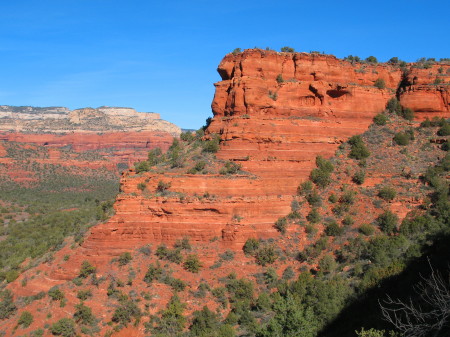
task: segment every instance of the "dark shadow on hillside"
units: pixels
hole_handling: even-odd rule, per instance
[[[439,271],[447,280],[449,270],[450,254],[450,233],[435,240],[435,243],[431,246],[426,248],[422,257],[411,262],[403,272],[382,282],[375,288],[370,289],[363,294],[355,301],[342,311],[339,316],[318,334],[319,337],[347,337],[356,336],[355,331],[360,330],[363,326],[366,330],[372,328],[379,329],[392,330],[393,326],[385,321],[383,319],[379,303],[383,301],[388,295],[392,298],[409,299],[417,296],[413,290],[413,286],[422,280],[421,277],[427,278],[431,274],[430,263],[435,271]],[[450,335],[450,331],[446,331],[440,336]]]

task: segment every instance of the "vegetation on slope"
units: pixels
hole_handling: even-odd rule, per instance
[[[43,260],[52,260],[51,251],[60,249],[69,236],[74,236],[75,244],[81,243],[85,232],[91,226],[99,221],[104,221],[112,212],[113,199],[118,190],[118,179],[113,173],[103,169],[96,170],[69,168],[60,165],[48,164],[41,165],[28,160],[30,156],[41,156],[38,148],[32,151],[14,143],[5,143],[9,156],[14,162],[15,167],[34,177],[34,181],[23,183],[14,182],[7,174],[8,168],[0,169],[0,194],[0,281],[12,282],[24,268],[28,268],[41,262],[38,258],[45,256]],[[22,264],[27,259],[28,263]]]
[[[144,324],[148,336],[355,336],[372,337],[391,336],[403,332],[384,321],[378,301],[385,303],[388,294],[391,298],[419,298],[411,290],[411,285],[419,281],[418,273],[429,274],[428,256],[434,269],[445,273],[447,267],[449,227],[448,172],[450,168],[448,150],[448,137],[443,135],[448,122],[441,120],[426,121],[421,127],[394,113],[385,112],[384,123],[376,123],[365,134],[351,139],[340,147],[335,157],[328,160],[318,157],[310,180],[301,184],[292,204],[292,213],[273,224],[281,233],[279,238],[272,240],[249,239],[243,248],[248,259],[256,264],[257,273],[241,277],[232,272],[214,284],[205,279],[195,285],[189,283],[190,275],[201,274],[204,268],[197,255],[198,249],[186,239],[178,241],[172,248],[162,245],[155,249],[145,246],[128,255],[123,254],[116,261],[121,272],[108,278],[97,278],[95,268],[84,262],[83,274],[73,280],[67,289],[75,289],[81,302],[94,296],[107,296],[106,305],[111,314],[111,321],[101,323],[111,327],[110,334],[132,324]],[[187,134],[165,154],[152,151],[147,162],[145,170],[163,171],[167,169],[182,172],[195,168],[195,174],[210,172],[218,173],[222,164],[210,156],[199,134],[195,136]],[[95,334],[97,321],[90,316],[89,305],[80,303],[77,307],[76,315],[46,328],[50,332],[66,327],[70,333]],[[155,289],[168,289],[173,295],[163,310],[151,310],[156,303]],[[233,263],[234,253],[226,250],[211,268],[239,268]],[[6,292],[0,308],[5,308],[5,315],[13,318],[17,307],[12,299]],[[193,299],[213,304],[191,313],[185,299]],[[398,145],[393,138],[399,132],[408,134],[410,142],[405,145]],[[134,288],[141,281],[150,289],[137,294]],[[401,223],[396,213],[409,213]],[[101,295],[98,288],[107,286],[107,294]],[[140,272],[141,264],[133,265],[134,261],[139,261],[147,267]],[[441,330],[437,336],[447,336],[448,330]],[[196,160],[207,163],[197,167]],[[175,165],[181,156],[182,166]],[[15,303],[31,300],[21,299]],[[64,303],[64,296],[58,302]]]

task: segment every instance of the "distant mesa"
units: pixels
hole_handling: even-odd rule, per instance
[[[63,107],[41,107],[0,105],[0,132],[23,132],[46,133],[66,133],[75,131],[98,132],[106,132],[110,131],[119,132],[124,131],[128,132],[143,131],[161,131],[170,133],[173,136],[177,136],[181,133],[181,129],[177,126],[167,121],[161,119],[160,114],[151,112],[137,112],[134,108],[120,107],[114,107],[102,106],[98,108],[90,108],[90,107],[73,110]]]

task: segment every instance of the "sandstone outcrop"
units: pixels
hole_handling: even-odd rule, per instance
[[[410,108],[414,111],[420,120],[426,117],[433,117],[435,116],[444,117],[448,116],[450,109],[450,89],[448,84],[450,81],[450,65],[444,64],[437,64],[426,68],[422,68],[417,66],[411,66],[406,73],[403,85],[399,94],[400,101],[403,106]]]
[[[214,176],[128,174],[122,178],[122,193],[115,204],[116,214],[108,223],[95,227],[84,245],[96,256],[109,252],[113,254],[134,246],[138,242],[173,242],[185,235],[198,242],[206,242],[216,237],[221,238],[223,245],[239,249],[248,237],[268,238],[278,234],[272,226],[278,218],[287,214],[299,183],[306,179],[314,166],[316,155],[328,157],[334,154],[338,146],[352,135],[364,132],[372,122],[373,117],[385,109],[387,101],[400,91],[401,100],[408,106],[417,93],[426,92],[408,81],[403,71],[399,66],[384,64],[355,64],[327,55],[300,53],[282,53],[258,50],[247,50],[236,55],[227,54],[217,69],[223,80],[215,84],[216,91],[212,105],[214,116],[206,132],[207,136],[219,134],[223,143],[216,157],[240,163],[245,171],[252,173],[253,177],[243,176],[225,177],[218,175]],[[171,191],[182,194],[183,198],[157,197],[154,193],[158,180],[171,181]],[[442,105],[428,109],[417,109],[417,119],[437,115],[448,115],[448,101],[443,100]],[[426,80],[419,70],[411,68],[410,76],[417,76],[423,85],[429,85],[432,77]],[[448,95],[448,88],[428,87],[435,94]],[[143,193],[136,188],[139,183],[145,183],[150,193]],[[379,79],[384,80],[385,88],[381,89],[373,85]],[[197,197],[205,194],[215,196],[211,199]]]

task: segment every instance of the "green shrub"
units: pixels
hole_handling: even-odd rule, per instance
[[[317,156],[316,159],[316,164],[319,169],[326,172],[330,172],[330,173],[334,171],[334,167],[331,161],[327,160],[320,156]]]
[[[162,150],[158,147],[155,148],[149,151],[148,156],[148,162],[150,166],[154,166],[161,162],[162,160]]]
[[[170,164],[171,168],[180,168],[184,166],[185,158],[182,149],[181,145],[179,143],[178,139],[174,139],[174,141],[172,145],[169,149],[166,155],[167,159]]]
[[[282,74],[279,74],[276,79],[277,83],[283,83],[284,81],[283,76],[282,78]]]
[[[152,336],[180,336],[185,324],[186,320],[183,314],[185,304],[181,303],[177,295],[172,296],[172,297],[167,305],[166,309],[161,312],[161,318],[158,323],[159,324],[152,329]]]
[[[359,227],[359,232],[363,234],[364,235],[369,236],[373,234],[375,230],[375,229],[372,225],[368,224],[364,224]]]
[[[310,213],[306,216],[306,218],[310,223],[314,224],[319,222],[321,218],[319,212],[317,208],[313,208]]]
[[[379,114],[378,114],[373,118],[373,122],[377,125],[383,126],[381,125],[386,125],[388,120],[387,116],[381,113]]]
[[[141,182],[137,184],[137,188],[142,191],[145,190],[146,186],[147,187],[146,183],[142,182]]]
[[[332,203],[336,203],[339,199],[335,193],[331,193],[328,199],[329,202]]]
[[[399,61],[398,57],[393,57],[386,63],[394,64],[398,64],[399,62]]]
[[[188,255],[183,265],[184,268],[188,271],[192,273],[198,273],[200,269],[202,266],[199,259],[198,260],[198,256],[194,254],[189,254],[191,255]]]
[[[420,127],[435,127],[439,126],[440,127],[444,126],[447,122],[446,121],[443,117],[440,118],[436,116],[431,120],[429,120],[428,116],[422,123],[421,121]]]
[[[83,301],[88,299],[88,298],[92,297],[92,293],[91,290],[81,290],[77,292],[77,298]]]
[[[213,137],[211,139],[204,142],[203,143],[203,152],[212,153],[217,153],[220,147],[219,145],[220,143],[220,136],[218,135],[213,135]]]
[[[90,307],[86,306],[82,303],[80,303],[75,306],[74,318],[77,323],[81,322],[83,324],[91,324],[95,321],[95,317],[92,313],[92,311]]]
[[[362,170],[358,171],[353,175],[352,180],[355,183],[359,185],[363,184],[365,180],[366,174],[365,170]]]
[[[294,53],[295,51],[295,49],[287,46],[281,48],[281,52],[283,52]]]
[[[255,255],[256,260],[257,264],[264,266],[274,263],[278,257],[274,247],[270,245],[264,245],[258,249]]]
[[[58,301],[64,299],[64,294],[57,286],[53,286],[55,287],[50,288],[48,292],[49,297],[54,301]]]
[[[289,280],[293,278],[294,278],[295,274],[293,268],[290,266],[289,266],[283,271],[282,278],[284,280]]]
[[[313,182],[318,186],[323,188],[330,184],[331,182],[331,176],[330,172],[325,171],[318,168],[316,168],[311,171],[310,177]]]
[[[138,162],[134,164],[136,173],[139,173],[146,172],[150,170],[150,166],[148,162],[146,161],[141,161],[143,162]]]
[[[285,234],[287,229],[287,221],[285,217],[281,218],[276,221],[274,226],[277,230],[283,234]]]
[[[53,335],[59,335],[65,337],[71,337],[76,336],[75,322],[71,319],[67,318],[63,318],[54,323],[51,327],[51,331]]]
[[[354,221],[352,217],[348,215],[343,218],[342,223],[345,226],[350,226],[354,224]]]
[[[184,237],[181,239],[179,239],[175,242],[174,247],[177,248],[185,250],[191,250],[191,248],[192,248],[188,237]]]
[[[171,278],[169,282],[169,284],[175,292],[183,291],[186,288],[187,284],[183,281],[180,279],[175,278]]]
[[[400,102],[394,97],[395,98],[391,98],[388,102],[386,108],[389,113],[395,113],[399,115],[401,114],[402,110],[402,108]]]
[[[354,63],[352,62],[361,62],[361,60],[359,56],[356,56],[350,55],[346,57],[344,57],[344,60]]]
[[[186,173],[191,174],[196,174],[203,171],[206,166],[206,162],[204,161],[198,161],[193,168],[192,168]]]
[[[152,264],[150,264],[146,273],[143,280],[145,282],[148,284],[150,284],[154,281],[159,279],[163,274],[163,270],[159,263],[156,263],[156,265]]]
[[[23,311],[20,316],[17,324],[22,326],[23,328],[27,328],[32,324],[33,320],[33,316],[31,313],[27,311]]]
[[[160,259],[164,259],[170,261],[174,263],[180,264],[182,261],[181,248],[169,249],[163,244],[159,246],[158,245],[157,251],[156,249],[155,255],[159,257]]]
[[[356,136],[352,136],[348,141],[351,146],[351,150],[348,157],[359,160],[364,159],[370,156],[370,153],[363,141],[361,136],[357,135]]]
[[[398,134],[397,132],[393,138],[394,141],[397,145],[404,146],[408,145],[410,142],[410,136],[406,133],[398,132]]]
[[[349,209],[349,205],[344,203],[341,203],[332,208],[332,212],[336,215],[338,216],[342,216],[346,211],[347,213]]]
[[[414,111],[412,109],[408,108],[402,108],[401,117],[402,117],[407,120],[412,121],[414,118]]]
[[[380,78],[379,78],[374,82],[374,86],[379,89],[385,89],[386,87],[385,80]]]
[[[322,200],[319,194],[316,190],[311,191],[306,197],[307,202],[312,206],[314,206],[316,207],[321,205],[322,201]]]
[[[235,48],[232,52],[233,55],[236,55],[242,52],[241,49],[242,48]]]
[[[299,195],[303,195],[306,196],[307,194],[313,190],[313,183],[309,180],[303,182],[298,186],[297,190],[297,194]]]
[[[150,245],[146,244],[148,245],[143,246],[138,249],[138,251],[144,255],[149,256],[150,256],[152,252],[151,249]]]
[[[16,280],[19,276],[20,275],[18,270],[14,269],[9,271],[8,271],[5,278],[8,284]],[[13,224],[12,219],[10,223],[11,225]]]
[[[337,264],[334,257],[331,255],[327,254],[320,260],[318,265],[321,272],[322,271],[324,273],[328,273],[332,272],[336,269],[337,265]]]
[[[254,291],[252,282],[243,278],[241,279],[236,279],[236,275],[232,273],[228,275],[228,279],[226,285],[226,289],[230,295],[230,301],[235,303],[240,301],[251,300],[253,299],[253,293]]]
[[[86,260],[82,262],[82,263],[79,275],[80,278],[85,278],[92,274],[93,274],[96,272],[96,268],[89,263],[90,262]]]
[[[165,182],[161,180],[158,183],[156,190],[157,192],[162,193],[166,192],[171,186],[171,182]]]
[[[260,245],[260,242],[255,238],[250,238],[248,239],[247,239],[243,247],[243,252],[244,250],[245,255],[254,255],[258,249]]]
[[[328,236],[339,236],[343,234],[344,230],[344,228],[340,227],[337,222],[333,221],[333,222],[327,225],[325,229],[325,234]]]
[[[123,266],[131,262],[132,258],[131,253],[129,252],[124,252],[119,256],[118,261],[120,266]]]
[[[396,193],[395,189],[389,186],[384,186],[379,190],[377,195],[381,198],[386,201],[391,201],[395,198],[396,194]]]
[[[134,302],[128,301],[122,301],[119,307],[117,307],[112,317],[112,321],[115,322],[119,323],[125,326],[129,323],[131,322],[132,318],[135,318],[135,320],[139,320],[142,314],[140,309],[139,308]]]
[[[268,93],[269,98],[270,98],[274,101],[276,101],[278,97],[278,96],[277,92],[272,92],[270,89]]]
[[[195,137],[193,133],[194,132],[188,131],[184,132],[183,131],[180,135],[180,139],[185,142],[190,143],[195,140]]]
[[[231,161],[227,161],[224,166],[224,167],[221,168],[219,173],[222,175],[235,174],[237,174],[240,170],[242,167],[242,165]]]
[[[346,190],[339,200],[340,203],[348,205],[352,205],[354,203],[357,192],[355,191],[350,190]]]
[[[377,58],[374,56],[370,56],[366,58],[365,61],[369,63],[377,64],[378,62]]]
[[[434,232],[438,230],[439,226],[434,218],[429,215],[425,214],[426,215],[416,217],[412,219],[405,218],[402,222],[400,228],[400,233],[408,237],[423,236],[427,233]]]
[[[6,319],[13,315],[17,309],[16,305],[14,304],[12,292],[8,289],[7,290],[1,291],[0,294],[0,319]]]
[[[445,122],[445,124],[441,126],[437,133],[440,136],[449,136],[450,134],[450,123]]]
[[[309,235],[307,236],[310,238],[314,236],[315,236],[318,231],[317,227],[313,224],[307,224],[305,227],[305,233]]]
[[[397,227],[398,220],[398,216],[390,211],[386,211],[380,215],[377,219],[377,222],[380,228],[384,233],[388,234],[392,234],[396,231]]]
[[[230,250],[226,250],[224,253],[219,255],[220,259],[224,261],[230,261],[234,259],[235,255],[235,253],[234,252]]]
[[[217,315],[206,307],[205,305],[201,311],[195,311],[193,314],[193,318],[192,323],[189,329],[190,331],[190,335],[193,336],[205,337],[210,336],[218,336],[217,333],[220,326],[220,322]]]

